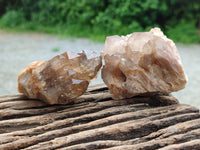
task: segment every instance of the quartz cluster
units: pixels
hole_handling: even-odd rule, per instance
[[[84,51],[80,53],[75,53],[69,51],[55,57],[47,61],[39,61],[32,63],[23,70],[18,77],[18,91],[24,94],[30,98],[36,99],[40,99],[50,104],[65,104],[70,102],[74,99],[81,95],[87,90],[89,82],[90,81],[95,78],[98,72],[101,67],[102,63],[101,57],[95,53],[90,51]]]
[[[134,33],[124,36],[110,36],[106,38],[105,44],[103,49],[102,56],[105,61],[102,71],[102,76],[103,80],[108,87],[110,91],[115,99],[128,98],[133,96],[142,94],[146,93],[150,94],[161,93],[168,93],[180,90],[184,88],[187,81],[187,78],[182,67],[181,60],[174,42],[166,37],[159,28],[154,28],[147,32],[138,32]]]

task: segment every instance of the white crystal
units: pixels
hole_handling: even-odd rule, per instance
[[[102,77],[105,83],[108,87],[113,95],[113,98],[126,98],[146,93],[168,93],[180,90],[184,88],[187,81],[187,78],[184,72],[183,68],[181,64],[181,60],[174,42],[166,37],[159,28],[154,28],[149,32],[138,32],[130,34],[126,36],[111,36],[107,37],[105,43],[102,55],[105,61],[102,71]]]

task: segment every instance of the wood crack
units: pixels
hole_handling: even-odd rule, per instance
[[[112,149],[116,150],[127,149],[141,150],[158,149],[200,149],[200,118],[199,109],[192,106],[178,103],[177,99],[170,95],[158,95],[150,96],[146,95],[120,100],[113,100],[106,86],[102,84],[103,85],[98,85],[90,86],[85,94],[78,98],[72,103],[67,105],[48,105],[38,100],[30,100],[21,94],[9,96],[0,96],[0,149],[10,150],[11,149],[66,149],[75,150]]]

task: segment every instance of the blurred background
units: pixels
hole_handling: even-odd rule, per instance
[[[65,51],[69,50],[77,52],[86,49],[95,51],[100,54],[103,47],[106,35],[125,35],[133,32],[148,31],[154,27],[160,27],[163,32],[171,39],[175,42],[177,46],[182,59],[183,65],[189,80],[185,89],[174,94],[182,103],[186,103],[194,105],[200,108],[200,85],[199,87],[200,79],[200,5],[200,0],[125,0],[39,0],[35,1],[31,0],[0,0],[0,88],[0,95],[14,94],[17,93],[17,75],[29,64],[33,61],[42,60],[46,60]],[[99,76],[92,84],[103,82]]]
[[[156,26],[161,28],[169,38],[173,39],[175,42],[192,43],[199,43],[200,41],[198,31],[200,28],[200,0],[126,0],[51,0],[39,0],[35,1],[31,0],[0,0],[0,26],[6,29],[11,28],[20,31],[33,31],[42,32],[67,36],[86,37],[97,40],[103,41],[107,35],[118,34],[127,34],[131,32],[142,31],[146,31]]]

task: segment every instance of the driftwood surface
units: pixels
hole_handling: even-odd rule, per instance
[[[181,104],[171,95],[141,96],[128,99],[118,100],[112,100],[109,90],[102,84],[89,87],[88,91],[83,95],[72,103],[67,105],[48,105],[38,100],[27,99],[23,94],[4,96],[0,96],[0,149],[10,150],[11,149],[54,149],[77,150],[91,150],[95,149],[118,150],[139,150],[160,149],[164,150],[189,149],[200,149],[200,117],[199,110],[195,107],[189,105]]]

